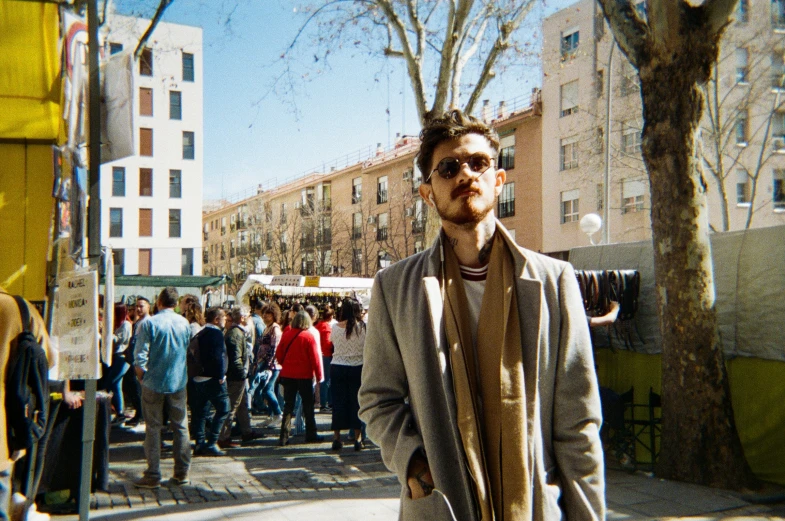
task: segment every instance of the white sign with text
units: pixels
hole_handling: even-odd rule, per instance
[[[52,339],[57,352],[57,380],[90,379],[98,379],[101,375],[99,352],[98,276],[96,271],[69,274],[61,277],[60,284],[54,299]]]

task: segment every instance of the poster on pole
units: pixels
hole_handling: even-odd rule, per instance
[[[111,366],[112,362],[114,333],[114,303],[115,297],[113,252],[112,247],[108,246],[103,249],[105,281],[104,288],[103,330],[101,348],[101,358],[107,366]]]
[[[57,380],[98,379],[101,375],[99,352],[98,274],[96,270],[67,274],[61,277],[59,287],[55,295],[53,309],[53,325],[51,337],[53,345],[57,352]]]

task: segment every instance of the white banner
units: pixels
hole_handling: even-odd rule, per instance
[[[101,358],[106,365],[111,366],[112,364],[114,323],[114,302],[115,298],[114,285],[114,275],[113,252],[111,247],[104,247],[104,265],[105,281],[104,304],[103,329],[101,351]]]
[[[99,343],[98,312],[98,275],[96,271],[68,274],[61,277],[59,287],[54,299],[52,339],[57,351],[57,376],[57,380],[86,379],[98,379],[101,375],[98,347]]]

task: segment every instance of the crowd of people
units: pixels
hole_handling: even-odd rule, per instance
[[[228,450],[252,443],[263,436],[263,430],[253,425],[276,426],[280,423],[279,445],[288,445],[292,439],[292,423],[299,410],[305,423],[305,443],[322,442],[325,438],[317,432],[315,413],[331,414],[332,450],[342,450],[341,431],[349,431],[355,450],[363,450],[365,443],[358,402],[365,336],[364,308],[353,298],[319,305],[296,301],[283,311],[279,303],[253,299],[250,306],[212,307],[204,311],[196,294],[179,296],[175,288],[165,288],[153,303],[140,295],[132,303],[115,305],[112,362],[105,366],[100,386],[112,393],[113,426],[134,427],[144,423],[147,470],[135,486],[154,489],[161,485],[160,463],[161,434],[167,427],[173,432],[174,484],[187,484],[191,456],[225,456]]]

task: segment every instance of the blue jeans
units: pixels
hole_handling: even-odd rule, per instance
[[[324,380],[320,385],[320,406],[323,408],[332,403],[331,394],[331,375],[330,369],[332,357],[323,356]]]
[[[226,382],[220,384],[217,379],[213,378],[204,382],[193,382],[192,387],[194,391],[192,401],[192,423],[193,437],[197,446],[204,443],[211,445],[217,442],[223,425],[230,412],[230,402]],[[205,437],[205,429],[206,417],[209,413],[211,403],[216,411],[210,425],[210,429]]]
[[[279,376],[280,370],[273,370],[272,375],[263,388],[263,394],[269,406],[271,415],[278,415],[283,414],[275,392],[275,387]]]
[[[113,407],[118,415],[123,415],[124,407],[124,401],[122,387],[123,378],[130,366],[120,354],[115,354],[113,358],[113,362],[104,375],[107,388],[113,393],[111,401]]]
[[[9,512],[10,506],[11,490],[12,486],[11,479],[11,475],[13,467],[0,472],[0,521],[6,521],[11,518]]]

